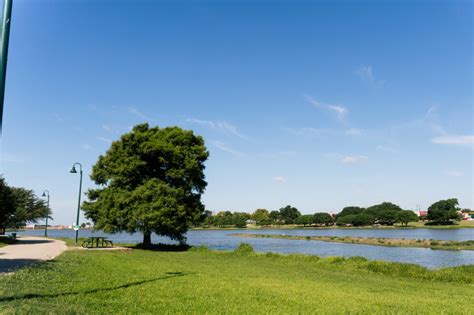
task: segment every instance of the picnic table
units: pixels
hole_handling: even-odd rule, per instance
[[[87,248],[102,248],[113,247],[113,243],[111,240],[107,240],[106,237],[89,237],[89,238],[85,240],[82,244],[82,247]]]

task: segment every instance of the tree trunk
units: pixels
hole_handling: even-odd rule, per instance
[[[1,226],[0,227],[0,235],[5,235],[5,227]]]
[[[151,233],[149,232],[144,232],[143,239],[143,246],[146,247],[144,248],[151,247]]]

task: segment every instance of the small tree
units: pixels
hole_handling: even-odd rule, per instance
[[[354,206],[350,206],[343,208],[337,215],[337,217],[342,217],[348,215],[353,215],[362,213],[365,209],[360,207]]]
[[[375,224],[374,223],[375,220],[374,217],[369,214],[364,213],[360,213],[362,214],[355,215],[352,220],[352,225],[355,226],[363,226]]]
[[[269,214],[270,219],[273,221],[273,224],[281,224],[282,222],[280,212],[276,210],[272,210]]]
[[[301,225],[305,226],[307,225],[311,225],[313,222],[313,215],[301,215],[301,216],[297,218],[295,223]]]
[[[417,215],[413,211],[409,210],[404,210],[397,212],[397,222],[401,223],[403,225],[407,226],[409,222],[417,222],[419,219]]]
[[[280,216],[282,220],[283,220],[285,224],[293,224],[295,223],[297,218],[301,216],[301,214],[298,209],[289,205],[287,205],[287,206],[280,209]]]
[[[250,216],[246,213],[241,213],[235,212],[233,215],[233,225],[238,228],[245,228],[247,224],[246,222],[249,217]]]
[[[131,132],[123,135],[118,141],[114,141],[104,156],[100,156],[93,168],[91,178],[100,187],[86,192],[89,200],[83,204],[85,215],[93,221],[96,228],[113,233],[121,231],[132,232],[141,231],[144,235],[143,244],[146,248],[151,245],[151,232],[183,242],[188,228],[205,210],[201,202],[201,195],[207,185],[204,174],[204,163],[209,156],[203,139],[192,132],[176,127],[161,128],[157,127],[150,128],[148,124],[142,124],[134,127]]]
[[[459,210],[457,206],[459,201],[455,198],[450,198],[452,199],[441,200],[432,204],[428,209],[427,219],[432,221],[438,224],[450,224],[454,220],[460,219],[457,211]]]
[[[321,212],[322,213],[315,213],[313,217],[313,221],[315,224],[322,225],[332,225],[334,221],[333,222],[333,218],[329,213],[325,213]]]
[[[15,209],[15,201],[13,196],[12,189],[8,186],[3,177],[0,176],[0,235],[4,235],[7,227],[8,222],[13,214]]]
[[[272,224],[272,220],[270,219],[268,210],[264,209],[258,209],[252,214],[252,218],[255,220],[257,225],[270,225]]]

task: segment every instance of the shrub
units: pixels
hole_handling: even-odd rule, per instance
[[[236,253],[242,255],[248,255],[254,253],[254,250],[251,244],[241,242],[238,247],[233,251]]]

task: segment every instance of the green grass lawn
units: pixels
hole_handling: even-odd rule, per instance
[[[367,313],[416,313],[420,314],[449,313],[467,313],[472,310],[474,291],[474,266],[429,271],[418,266],[380,262],[373,262],[360,258],[349,259],[335,258],[320,259],[316,256],[263,254],[244,254],[193,249],[185,252],[159,252],[136,250],[127,252],[111,251],[90,251],[82,250],[68,251],[55,260],[35,267],[28,268],[0,279],[0,313],[55,313],[59,314],[78,313],[158,313],[233,313],[240,314],[263,313]]]

